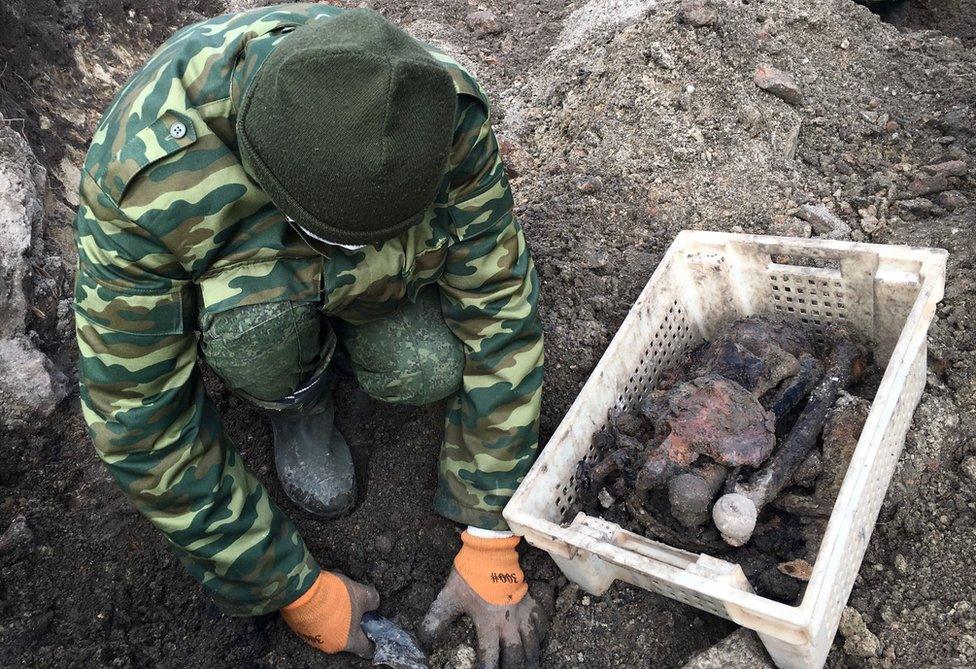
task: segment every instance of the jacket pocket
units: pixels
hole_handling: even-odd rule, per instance
[[[109,284],[98,280],[80,268],[76,275],[74,309],[76,313],[95,325],[108,330],[134,335],[163,336],[184,334],[189,331],[186,317],[192,305],[192,298],[185,285],[176,285],[172,291],[158,292],[145,292],[131,287]]]
[[[149,166],[193,144],[198,139],[193,119],[185,113],[173,111],[166,111],[153,122],[127,139],[118,151],[114,154],[100,183],[101,187],[118,207],[128,187],[139,173]]]

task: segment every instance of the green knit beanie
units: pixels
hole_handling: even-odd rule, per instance
[[[457,96],[450,74],[417,41],[372,10],[356,9],[329,18],[310,21],[287,35],[267,58],[243,96],[236,123],[243,165],[284,214],[317,237],[345,244],[365,244],[385,241],[420,221],[438,191],[452,145]]]

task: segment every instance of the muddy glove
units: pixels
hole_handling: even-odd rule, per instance
[[[516,551],[519,537],[490,538],[478,537],[467,531],[461,535],[463,545],[454,562],[454,567],[444,587],[421,624],[421,637],[427,643],[433,643],[461,613],[467,614],[474,623],[478,639],[478,669],[495,669],[534,668],[539,666],[540,642],[545,632],[538,606],[531,596],[526,595],[528,590]]]
[[[376,609],[379,604],[379,595],[375,589],[352,581],[342,575],[323,571],[308,591],[292,603],[281,609],[282,617],[291,629],[311,646],[327,653],[350,652],[367,659],[373,656],[373,645],[363,633],[360,624],[363,614]]]

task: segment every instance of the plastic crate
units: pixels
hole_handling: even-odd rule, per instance
[[[947,253],[943,250],[821,240],[685,231],[677,236],[579,395],[503,513],[515,533],[551,555],[566,576],[591,594],[600,595],[617,579],[668,596],[756,631],[779,668],[821,668],[854,582],[926,379],[927,332],[943,292]],[[593,457],[592,436],[606,427],[609,411],[629,407],[654,387],[662,371],[677,363],[684,353],[710,338],[716,328],[733,319],[759,313],[784,313],[799,318],[820,340],[837,324],[849,325],[873,343],[875,359],[885,372],[833,510],[804,597],[796,607],[754,595],[739,565],[704,554],[691,553],[626,531],[615,524],[580,513],[569,525],[563,519],[578,493],[577,462]]]

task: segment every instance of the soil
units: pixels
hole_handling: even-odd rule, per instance
[[[922,0],[890,23],[850,0],[721,0],[692,20],[676,0],[549,0],[477,2],[377,0],[367,3],[422,37],[440,43],[472,69],[492,96],[520,215],[540,272],[547,354],[541,438],[553,432],[675,234],[683,228],[809,235],[793,214],[800,204],[825,204],[848,224],[856,240],[944,247],[951,252],[945,298],[930,336],[929,381],[850,601],[880,643],[870,658],[839,635],[827,663],[831,667],[959,667],[976,665],[976,335],[970,319],[976,295],[973,170],[976,64],[972,0]],[[5,433],[0,450],[0,530],[23,514],[35,538],[30,555],[0,568],[0,665],[32,667],[161,666],[366,667],[363,661],[319,656],[293,637],[276,616],[237,620],[221,615],[178,564],[158,534],[130,508],[91,451],[74,394],[48,423],[29,433]],[[45,234],[65,263],[60,295],[68,295],[73,264],[70,224],[77,170],[101,110],[128,75],[176,28],[224,10],[220,0],[158,2],[125,0],[6,0],[0,8],[0,121],[22,132],[54,178]],[[443,409],[407,409],[378,404],[345,382],[340,393],[341,428],[368,461],[366,499],[349,518],[329,524],[307,519],[287,502],[274,477],[266,422],[210,380],[227,429],[254,471],[296,520],[308,544],[323,563],[375,584],[383,597],[382,612],[412,628],[442,585],[458,545],[454,527],[430,511]],[[525,551],[526,572],[557,595],[557,612],[545,649],[544,667],[675,666],[733,629],[730,624],[668,599],[620,584],[596,598],[567,583],[544,553]],[[69,313],[55,302],[29,323],[45,351],[69,374],[75,357]],[[949,190],[916,198],[910,190],[922,165],[963,159],[969,171],[949,179]],[[804,97],[796,107],[757,88],[752,78],[759,64],[789,71]],[[471,627],[461,622],[432,657],[435,668],[470,666]],[[495,14],[500,31],[486,32],[469,27],[465,17],[476,8]]]

